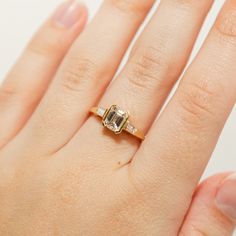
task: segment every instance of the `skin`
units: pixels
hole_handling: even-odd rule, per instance
[[[163,0],[152,19],[135,44],[125,67],[110,84],[129,45],[153,4],[154,0],[105,0],[101,8],[91,23],[83,30],[87,17],[86,8],[80,5],[80,20],[71,27],[56,26],[54,17],[49,18],[35,36],[15,66],[9,73],[0,89],[0,234],[5,235],[127,235],[131,236],[160,235],[206,235],[213,236],[232,235],[235,223],[216,209],[215,196],[222,183],[231,173],[226,173],[215,176],[198,186],[199,180],[211,156],[223,127],[236,101],[235,61],[236,57],[236,4],[234,0],[227,0],[201,50],[195,60],[186,71],[174,96],[156,121],[155,120],[172,88],[184,69],[199,31],[212,4],[213,0]],[[107,107],[113,104],[117,104],[130,112],[134,124],[147,134],[145,141],[141,143],[128,134],[115,135],[102,127],[100,120],[89,115],[89,109],[95,105]]]

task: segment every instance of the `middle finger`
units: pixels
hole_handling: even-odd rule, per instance
[[[90,107],[94,105],[115,73],[126,50],[133,37],[155,0],[105,0],[101,8],[91,23],[75,43],[65,58],[51,86],[37,109],[23,131],[18,137],[17,144],[22,147],[27,140],[30,146],[36,145],[35,149],[41,154],[54,153],[67,143],[84,122]],[[24,140],[23,145],[20,140]]]

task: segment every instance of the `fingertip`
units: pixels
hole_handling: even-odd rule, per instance
[[[64,1],[61,5],[60,4],[53,14],[51,18],[51,20],[54,26],[58,28],[65,29],[69,29],[73,28],[77,26],[83,26],[86,24],[88,17],[88,10],[84,2],[82,2],[75,0]]]
[[[222,214],[222,210],[219,210],[219,207],[216,206],[216,199],[217,193],[226,179],[232,174],[230,173],[221,173],[223,174],[218,174],[211,177],[202,182],[199,186],[193,197],[192,203],[187,214],[181,230],[182,235],[198,235],[199,233],[202,235],[214,235],[218,236],[225,235],[232,235],[233,230],[235,225],[233,221],[226,216],[226,214]]]

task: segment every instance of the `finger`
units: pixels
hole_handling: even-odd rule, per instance
[[[134,48],[131,56],[125,69],[108,89],[101,101],[100,106],[107,108],[113,104],[117,104],[122,108],[130,112],[132,121],[136,126],[144,132],[146,132],[169,93],[173,85],[182,71],[188,58],[197,35],[205,17],[211,5],[212,1],[171,1],[167,0],[163,1],[150,23],[138,41]],[[114,149],[127,150],[122,152],[125,162],[129,162],[137,148],[138,141],[135,145],[130,145],[130,142],[137,141],[128,136],[126,142],[123,136],[119,136],[123,141],[119,143],[119,147],[117,147],[117,135],[113,140],[114,135],[110,132],[104,133],[99,120],[91,118],[86,124],[78,135],[82,140],[92,132],[95,138],[93,146],[98,148],[105,143],[112,153]],[[78,141],[76,138],[72,144],[76,150]],[[109,160],[117,162],[117,159],[112,159],[108,156]],[[116,152],[119,156],[121,152]],[[100,157],[104,160],[104,156]]]
[[[0,90],[0,147],[6,144],[9,140],[15,136],[29,118],[46,90],[63,57],[74,40],[82,30],[86,22],[87,16],[87,11],[84,5],[76,3],[75,1],[67,1],[61,5],[50,19],[46,21],[30,43],[14,67],[7,76]]]
[[[91,24],[73,46],[60,69],[53,84],[34,115],[31,121],[24,131],[22,139],[27,139],[31,143],[37,143],[37,151],[42,152],[53,153],[66,144],[83,123],[88,114],[89,109],[94,105],[107,85],[114,75],[123,57],[125,52],[138,28],[155,0],[143,0],[139,1],[129,0],[106,0]]]
[[[236,70],[235,64],[236,56],[236,39],[235,30],[236,20],[235,16],[236,8],[236,2],[231,0],[227,2],[219,16],[208,38],[196,59],[186,73],[174,97],[158,121],[153,126],[145,142],[139,150],[131,166],[134,176],[138,177],[138,173],[142,170],[143,175],[147,177],[152,185],[158,184],[156,176],[160,172],[159,181],[166,187],[165,192],[172,197],[173,191],[180,196],[179,202],[184,213],[184,207],[187,203],[186,198],[190,198],[211,155],[218,139],[221,131],[231,111],[236,99],[236,82],[235,78]],[[166,212],[166,216],[171,217],[177,212]],[[167,178],[171,184],[165,185]]]
[[[179,234],[180,236],[191,235],[196,235],[219,236],[231,236],[233,233],[235,225],[232,220],[232,219],[223,214],[217,207],[216,204],[217,192],[222,190],[223,187],[222,184],[229,175],[230,174],[221,174],[210,178],[201,184],[193,197],[193,200],[188,213],[185,218],[182,228]],[[235,189],[236,185],[236,181],[234,180],[233,186],[228,193],[223,197],[235,199],[235,195],[236,193]],[[232,207],[236,210],[236,205]]]
[[[216,199],[216,205],[221,212],[223,213],[229,218],[236,223],[236,174],[232,174],[226,179],[225,179],[220,187],[217,192]]]

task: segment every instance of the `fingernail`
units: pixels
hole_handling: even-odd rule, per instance
[[[216,204],[219,210],[227,216],[235,221],[236,219],[236,173],[227,178],[222,184],[217,193],[216,198]]]
[[[72,0],[64,3],[60,6],[58,8],[54,14],[53,16],[53,20],[58,27],[66,28],[70,28],[71,27],[79,21],[85,14],[85,8],[84,4],[81,3],[76,0]]]

